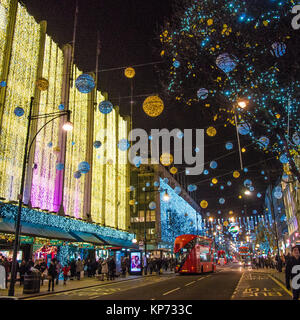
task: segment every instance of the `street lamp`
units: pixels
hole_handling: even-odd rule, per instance
[[[8,294],[10,296],[14,296],[14,290],[17,267],[17,254],[19,245],[19,241],[21,225],[21,217],[23,200],[24,186],[26,171],[26,167],[28,163],[31,148],[37,136],[45,126],[54,120],[63,116],[67,116],[67,122],[63,126],[64,131],[69,131],[73,129],[73,125],[70,121],[71,110],[60,111],[52,113],[39,115],[32,115],[34,97],[31,97],[28,119],[27,129],[23,159],[22,173],[21,178],[20,192],[18,196],[18,210],[16,219],[14,247],[12,263],[11,278],[10,286]],[[28,148],[30,133],[31,120],[45,119],[47,118],[51,118],[51,120],[47,121],[37,132],[33,138]]]
[[[163,196],[163,201],[165,202],[169,202],[170,201],[170,197],[168,193],[167,194],[167,190],[165,190],[165,192]]]

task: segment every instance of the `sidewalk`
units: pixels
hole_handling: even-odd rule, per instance
[[[275,269],[270,269],[263,268],[265,269],[252,269],[252,271],[257,272],[266,273],[272,276],[278,280],[284,285],[285,285],[285,270],[283,267],[282,272],[279,272]]]
[[[128,275],[125,277],[120,276],[112,280],[106,280],[102,281],[95,278],[91,278],[85,277],[80,280],[68,280],[66,285],[63,285],[63,280],[59,280],[59,284],[55,285],[54,292],[55,293],[80,289],[116,283],[124,281],[128,281],[137,279],[145,277],[155,276],[157,274],[155,273],[144,275]],[[23,294],[23,286],[20,286],[19,281],[15,284],[15,297],[21,299],[45,295],[54,293],[52,291],[48,292],[48,280],[44,280],[44,284],[40,286],[40,293],[30,294]],[[8,296],[8,289],[2,290],[0,288],[0,298],[4,296]],[[161,275],[174,274],[174,272],[167,271],[162,273]],[[8,285],[9,287],[9,282]]]

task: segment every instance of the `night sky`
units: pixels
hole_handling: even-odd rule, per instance
[[[91,72],[95,70],[96,56],[97,30],[99,30],[101,41],[100,70],[146,64],[145,66],[136,67],[136,75],[133,82],[134,93],[134,127],[145,128],[148,132],[153,128],[205,129],[210,125],[214,125],[218,132],[216,137],[211,138],[205,135],[205,163],[205,168],[210,171],[210,175],[204,175],[189,177],[187,182],[198,184],[198,190],[194,196],[198,202],[205,199],[209,202],[209,206],[203,213],[210,212],[214,217],[228,217],[228,211],[232,210],[241,215],[241,211],[247,204],[247,214],[251,214],[254,208],[261,214],[262,200],[257,199],[255,194],[247,199],[239,200],[237,195],[242,194],[244,180],[248,178],[252,180],[256,191],[262,193],[268,185],[260,171],[264,169],[261,165],[252,165],[264,159],[264,154],[255,151],[253,146],[246,147],[247,152],[243,153],[244,165],[250,169],[247,174],[241,172],[241,178],[233,179],[231,171],[240,169],[235,129],[233,126],[224,128],[223,123],[209,123],[211,117],[207,117],[204,112],[196,107],[191,107],[168,104],[168,98],[164,98],[165,110],[159,118],[150,118],[143,112],[142,104],[147,95],[158,94],[165,97],[160,86],[155,68],[163,67],[160,51],[159,35],[165,21],[171,17],[173,0],[79,0],[79,12],[75,51],[75,62],[82,72]],[[47,20],[48,24],[47,33],[61,46],[72,41],[75,6],[76,0],[22,0],[30,12],[38,21]],[[124,75],[124,68],[119,70],[99,72],[99,89],[103,92],[108,92],[109,100],[119,106],[122,114],[129,114],[130,106],[130,81]],[[210,187],[212,177],[230,173],[219,179],[219,185]],[[225,149],[225,144],[228,140],[234,144],[233,155]],[[209,162],[218,159],[218,167],[215,171],[209,168]],[[242,137],[242,146],[248,146],[251,141]],[[226,201],[224,206],[219,205],[218,200],[222,196]],[[225,185],[229,180],[233,183],[232,188]],[[180,172],[184,172],[184,167],[177,166]],[[222,216],[217,215],[217,210],[222,210]],[[219,190],[221,185],[225,187],[224,191]]]

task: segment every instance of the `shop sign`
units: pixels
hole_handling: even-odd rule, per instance
[[[51,245],[62,246],[64,245],[64,241],[60,240],[50,240],[50,243]]]
[[[79,248],[88,249],[94,249],[94,245],[85,243],[83,243],[78,246]]]
[[[20,243],[23,244],[32,244],[34,243],[34,239],[33,237],[25,236],[21,236],[20,239]]]

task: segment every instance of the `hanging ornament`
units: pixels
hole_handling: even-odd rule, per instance
[[[179,68],[180,66],[180,62],[176,60],[173,62],[174,69],[175,68]]]
[[[81,172],[80,171],[76,171],[74,174],[74,178],[79,179],[81,176]]]
[[[212,181],[213,184],[217,184],[218,182],[219,181],[215,178],[213,178]]]
[[[181,192],[181,188],[178,186],[177,185],[174,189],[174,191],[178,196]]]
[[[235,69],[238,63],[238,59],[235,56],[228,53],[224,53],[224,54],[219,55],[216,60],[216,64],[223,72],[228,73]]]
[[[156,208],[156,203],[153,201],[149,203],[149,209],[151,210],[155,210]]]
[[[49,82],[48,80],[44,78],[41,78],[37,80],[36,84],[37,88],[41,91],[45,91],[47,90],[49,86]]]
[[[292,137],[292,140],[295,145],[299,146],[300,144],[300,137],[298,132],[295,132]]]
[[[7,83],[5,81],[1,81],[0,84],[1,87],[6,87]]]
[[[168,178],[164,178],[163,181],[165,184],[168,184],[169,180]]]
[[[90,166],[88,162],[84,161],[84,162],[79,163],[78,168],[79,171],[84,174],[88,173],[90,169]]]
[[[229,230],[228,231],[233,234],[235,234],[239,232],[239,227],[237,225],[229,227]]]
[[[279,200],[281,199],[283,195],[282,192],[274,192],[274,197]]]
[[[208,128],[207,128],[206,132],[208,136],[212,137],[216,135],[217,132],[215,128],[214,127],[210,127]]]
[[[57,163],[56,165],[56,169],[59,171],[63,170],[64,168],[64,164],[62,163]]]
[[[92,76],[88,74],[82,74],[76,79],[75,84],[76,87],[79,92],[84,93],[86,94],[91,92],[95,87],[95,82]]]
[[[179,170],[175,167],[172,167],[170,170],[171,175],[172,174],[176,174],[178,171]]]
[[[230,209],[229,214],[232,215],[233,213],[232,209],[231,211]]]
[[[210,161],[210,168],[215,169],[216,169],[218,165],[216,161],[212,161],[211,163]]]
[[[99,141],[95,141],[93,145],[95,149],[96,148],[97,149],[101,147],[102,143]]]
[[[135,156],[133,159],[133,163],[138,169],[140,167],[142,160],[143,159],[139,156]]]
[[[50,142],[46,145],[50,148],[54,145],[52,144],[54,143]]]
[[[129,67],[125,69],[124,73],[126,77],[130,79],[134,78],[135,74],[135,69],[131,67]]]
[[[264,136],[260,138],[259,141],[262,145],[265,149],[269,144],[270,141],[269,138],[268,138]]]
[[[231,180],[230,182],[229,180],[227,183],[227,186],[231,186],[232,184]]]
[[[19,117],[23,116],[24,114],[24,109],[20,107],[16,107],[14,110],[14,114]]]
[[[229,223],[227,222],[229,221],[226,221],[222,224],[226,227],[227,227]]]
[[[253,214],[257,214],[257,210],[253,210]]]
[[[192,192],[197,190],[197,186],[191,184],[187,186],[189,187],[187,188],[189,192]]]
[[[106,100],[100,103],[98,107],[100,112],[103,114],[109,114],[113,109],[113,105],[110,101]]]
[[[182,131],[178,131],[180,132],[177,132],[177,136],[180,140],[181,139],[185,136],[184,135]]]
[[[235,178],[239,178],[240,177],[240,173],[238,171],[234,171],[233,174],[234,179]]]
[[[160,182],[156,181],[153,183],[154,187],[159,187],[159,183]]]
[[[238,132],[242,135],[246,135],[250,133],[251,127],[250,125],[244,122],[239,125],[238,126]]]
[[[164,108],[164,104],[162,100],[157,96],[150,96],[146,98],[143,104],[143,109],[146,114],[151,117],[156,117],[160,115],[163,112]]]
[[[160,161],[163,166],[168,166],[172,164],[173,162],[173,156],[171,154],[167,153],[163,153],[160,157]]]
[[[287,158],[286,154],[282,154],[279,159],[281,163],[286,164],[289,162],[288,157]]]
[[[246,174],[248,172],[248,168],[244,168],[243,170]]]
[[[252,185],[252,181],[250,179],[246,179],[244,182],[244,186],[246,187],[250,187]]]
[[[225,203],[225,199],[224,198],[220,198],[219,201],[219,203],[223,205]]]
[[[276,42],[272,44],[271,54],[274,56],[276,56],[278,58],[284,55],[285,55],[286,51],[286,44],[277,42]]]
[[[205,88],[200,88],[197,92],[197,97],[202,100],[203,100],[207,99],[209,91]]]
[[[208,206],[208,202],[206,200],[202,200],[200,203],[201,208],[206,209]]]
[[[233,144],[231,142],[227,142],[225,146],[226,149],[228,150],[232,150],[233,148]]]
[[[129,203],[129,205],[133,206],[135,204],[135,200],[130,200]]]
[[[63,104],[60,104],[58,107],[59,110],[62,111],[66,108],[65,107]]]
[[[262,197],[261,193],[257,193],[257,197],[260,198]]]
[[[252,186],[249,187],[250,192],[252,192],[256,189]]]
[[[58,155],[59,154],[61,150],[59,146],[57,146],[53,148],[53,152]]]
[[[127,151],[130,147],[130,144],[128,140],[126,139],[122,139],[118,142],[118,146],[119,150],[123,151]]]
[[[209,173],[209,171],[208,170],[204,170],[203,174],[206,175],[210,174]]]

